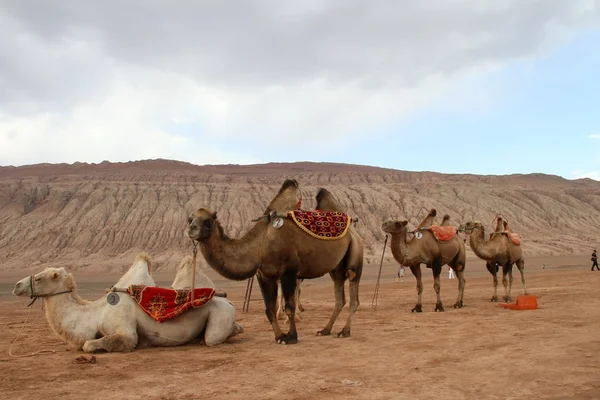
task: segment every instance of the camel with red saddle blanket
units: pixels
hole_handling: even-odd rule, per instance
[[[494,230],[490,235],[488,240],[486,240],[484,226],[478,221],[471,221],[461,224],[460,229],[465,231],[469,236],[470,247],[478,257],[486,261],[486,267],[493,277],[494,293],[490,301],[494,302],[498,301],[497,289],[498,285],[498,277],[497,279],[498,266],[502,266],[503,280],[502,280],[505,291],[503,299],[506,302],[511,302],[511,294],[513,278],[512,271],[514,263],[519,270],[521,277],[524,294],[527,295],[526,283],[524,275],[524,259],[519,235],[510,231],[508,221],[502,215],[497,215],[492,225]]]
[[[436,209],[431,209],[428,214],[421,222],[414,231],[409,232],[407,226],[409,221],[392,220],[382,223],[382,230],[391,235],[391,248],[393,256],[401,265],[410,267],[411,271],[417,280],[417,290],[418,296],[417,303],[411,312],[422,312],[422,294],[423,288],[420,264],[425,263],[427,267],[432,269],[434,280],[434,288],[437,299],[435,311],[444,311],[440,295],[440,277],[442,266],[448,264],[455,272],[458,279],[458,297],[453,308],[462,308],[465,282],[464,275],[464,270],[466,263],[466,253],[464,241],[457,236],[457,228],[449,225],[449,216],[445,215],[441,225],[434,225],[433,220],[437,213]],[[409,233],[415,234],[409,238]]]
[[[140,254],[127,272],[113,287],[111,291],[98,300],[89,301],[79,297],[74,277],[63,268],[47,268],[42,272],[23,279],[16,284],[12,294],[19,296],[26,296],[43,299],[46,317],[53,331],[66,342],[88,353],[99,351],[116,352],[132,352],[136,347],[153,346],[163,347],[183,345],[203,336],[206,346],[216,345],[243,331],[242,327],[235,322],[235,308],[225,298],[214,297],[214,288],[196,288],[193,305],[190,300],[190,290],[177,290],[170,288],[156,288],[150,273],[150,261],[147,255]]]
[[[358,306],[358,288],[363,266],[363,243],[356,240],[356,233],[350,229],[351,219],[346,213],[317,210],[311,211],[299,209],[299,186],[297,181],[288,179],[282,185],[277,195],[265,212],[242,238],[235,239],[227,236],[215,213],[203,207],[191,214],[188,220],[188,237],[199,243],[199,247],[208,264],[221,275],[231,280],[245,280],[257,274],[268,318],[272,326],[276,342],[283,344],[297,343],[297,332],[295,322],[297,278],[310,279],[329,273],[335,284],[336,306],[329,322],[318,334],[328,335],[344,304],[343,286],[346,279],[350,280],[350,312],[345,325],[338,335],[344,337],[350,336],[352,319]],[[276,317],[278,280],[280,280],[285,304],[285,311],[289,318],[289,331],[283,334]]]

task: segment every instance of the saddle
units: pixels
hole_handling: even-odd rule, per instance
[[[297,209],[288,212],[288,217],[295,222],[297,226],[310,235],[316,238],[324,240],[335,240],[343,238],[346,234],[350,225],[351,219],[346,213],[338,212],[333,212],[317,210],[303,210]]]
[[[447,242],[451,240],[457,236],[458,229],[456,227],[450,226],[431,225],[431,226],[427,228],[431,231],[438,242]]]
[[[506,236],[510,239],[513,244],[518,246],[522,243],[521,242],[520,236],[516,233],[511,232],[507,230],[506,230],[502,232],[494,232],[490,233],[490,239],[491,239],[495,236],[493,235],[501,234]]]
[[[194,291],[194,300],[192,305],[191,298],[191,290],[178,290],[170,288],[157,287],[141,285],[130,285],[127,289],[127,293],[133,297],[138,305],[149,315],[158,322],[162,322],[180,315],[187,310],[191,308],[198,308],[210,301],[215,294],[215,290],[211,288],[196,288]]]

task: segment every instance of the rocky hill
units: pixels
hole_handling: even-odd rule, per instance
[[[200,166],[167,160],[152,160],[126,163],[74,164],[43,164],[19,167],[0,167],[0,270],[26,269],[60,265],[73,269],[102,270],[122,269],[130,265],[134,253],[144,249],[158,261],[158,270],[173,270],[183,255],[191,251],[190,243],[184,234],[187,214],[200,206],[216,210],[227,232],[234,237],[241,235],[251,226],[251,219],[261,214],[285,178],[292,177],[300,182],[305,208],[314,208],[317,188],[324,187],[334,193],[351,214],[359,217],[358,230],[365,239],[367,262],[373,264],[380,260],[384,235],[379,226],[387,218],[408,219],[415,226],[420,208],[437,207],[440,216],[447,212],[456,226],[467,219],[480,219],[489,227],[495,214],[502,213],[510,220],[512,230],[521,233],[525,255],[588,254],[600,237],[600,183],[589,179],[572,181],[555,176],[541,174],[494,176],[440,174],[431,172],[409,172],[363,166],[325,163],[275,163],[245,166],[231,165]],[[386,259],[391,262],[391,252],[386,252]]]

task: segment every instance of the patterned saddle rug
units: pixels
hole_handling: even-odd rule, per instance
[[[162,322],[180,315],[191,307],[196,308],[202,306],[212,299],[216,291],[211,288],[196,288],[194,291],[194,303],[191,302],[191,290],[178,290],[170,288],[157,287],[141,285],[132,285],[127,288],[127,292],[131,295],[142,309],[149,315],[158,322]]]
[[[288,212],[289,218],[293,220],[299,227],[310,235],[316,238],[326,240],[331,240],[340,239],[344,237],[350,225],[351,219],[347,214],[339,212],[328,212],[317,210],[294,210]]]
[[[519,246],[521,243],[520,236],[516,233],[515,233],[508,231],[505,231],[501,232],[493,232],[489,235],[491,240],[495,235],[500,234],[506,235],[511,241],[513,244]]]
[[[452,226],[447,226],[431,225],[428,229],[432,232],[436,239],[441,242],[446,242],[452,240],[457,234],[457,228]]]

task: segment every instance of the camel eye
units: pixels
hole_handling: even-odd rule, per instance
[[[205,220],[203,224],[205,226],[203,227],[210,228],[212,226],[212,222],[209,220]]]
[[[41,281],[41,277],[36,277],[35,280],[37,282]]]

